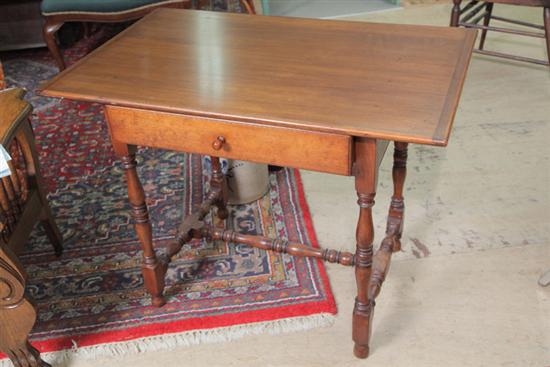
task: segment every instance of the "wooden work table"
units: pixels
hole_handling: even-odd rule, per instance
[[[162,263],[155,255],[144,192],[136,171],[135,146],[140,145],[210,155],[213,163],[211,189],[199,211],[185,218],[169,251],[173,255],[192,237],[231,241],[298,256],[311,256],[354,267],[358,289],[353,316],[354,353],[359,358],[367,357],[374,302],[387,272],[392,252],[399,250],[403,224],[404,203],[402,194],[406,171],[407,145],[413,143],[443,146],[447,144],[476,35],[475,31],[462,29],[273,17],[168,9],[157,11],[140,21],[46,84],[42,90],[43,95],[104,103],[114,149],[123,162],[136,230],[143,247],[143,276],[154,305],[163,306],[164,277],[168,264]],[[358,200],[357,249],[355,253],[314,249],[287,239],[270,239],[258,236],[248,236],[206,225],[202,220],[213,207],[220,218],[227,218],[227,190],[218,157],[224,157],[307,169],[342,175],[354,175]],[[371,209],[374,204],[379,163],[390,141],[395,142],[393,175],[394,189],[389,212],[386,236],[373,257],[373,226]]]

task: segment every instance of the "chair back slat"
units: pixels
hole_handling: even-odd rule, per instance
[[[8,161],[8,166],[12,174],[0,179],[0,205],[1,209],[0,218],[0,233],[8,239],[11,234],[14,227],[22,214],[24,206],[28,196],[28,176],[24,157],[17,138],[15,136],[9,144],[8,149],[12,160]]]
[[[34,145],[32,139],[29,143],[29,139],[25,133],[25,131],[19,131],[14,139],[17,143],[17,145],[21,154],[19,156],[22,161],[22,164],[25,168],[24,172],[25,172],[27,176],[36,176],[36,169],[34,160],[33,149],[30,144]],[[32,135],[32,131],[29,123],[29,130],[27,133]]]
[[[10,178],[11,182],[15,195],[18,206],[20,206],[21,207],[24,202],[22,199],[21,194],[21,185],[18,174],[18,170],[13,161],[13,160],[9,161],[8,162],[8,166],[11,172]]]
[[[19,217],[21,213],[21,209],[17,203],[17,199],[14,188],[12,182],[11,175],[2,177],[2,183],[8,198],[8,203],[13,216],[14,216],[15,221],[18,221]]]
[[[12,231],[8,223],[8,219],[7,214],[0,205],[0,239],[3,243],[7,243],[9,240]]]
[[[4,186],[3,179],[0,182],[0,207],[4,215],[5,219],[4,225],[6,226],[9,233],[13,231],[16,220],[15,216],[10,206],[9,199]]]

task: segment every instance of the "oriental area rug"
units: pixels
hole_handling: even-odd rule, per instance
[[[116,355],[206,342],[231,340],[240,336],[264,332],[275,333],[328,325],[332,322],[336,308],[323,265],[316,260],[267,253],[261,250],[230,243],[197,241],[189,243],[170,265],[166,288],[167,304],[161,308],[152,307],[140,273],[141,249],[132,226],[123,171],[111,148],[101,105],[40,97],[36,92],[38,83],[54,76],[58,72],[45,48],[1,54],[8,85],[24,87],[28,90],[27,98],[34,106],[32,121],[51,206],[64,238],[64,253],[58,259],[38,225],[20,259],[28,272],[28,291],[36,303],[39,316],[30,340],[42,352],[57,352],[43,355],[47,361],[58,363],[72,353],[84,356]],[[171,242],[182,216],[199,205],[207,187],[209,164],[201,156],[142,148],[138,152],[138,171],[147,195],[157,251],[162,257],[165,246]],[[225,226],[246,234],[261,234],[293,240],[318,247],[298,171],[285,169],[271,174],[269,194],[251,204],[230,207],[231,215]],[[71,64],[109,37],[109,30],[100,29],[92,36],[79,42],[64,53]]]

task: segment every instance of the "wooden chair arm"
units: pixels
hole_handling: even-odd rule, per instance
[[[20,124],[27,119],[32,110],[31,104],[22,99],[26,92],[20,88],[12,88],[0,91],[0,143],[6,147],[12,139]]]

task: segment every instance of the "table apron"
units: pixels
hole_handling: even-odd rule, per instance
[[[159,148],[192,153],[305,169],[342,175],[351,175],[352,155],[352,137],[344,135],[302,130],[275,126],[268,126],[250,123],[234,122],[186,115],[113,106],[106,106],[105,110],[112,139],[121,143]],[[214,144],[219,137],[223,137],[223,144]]]

